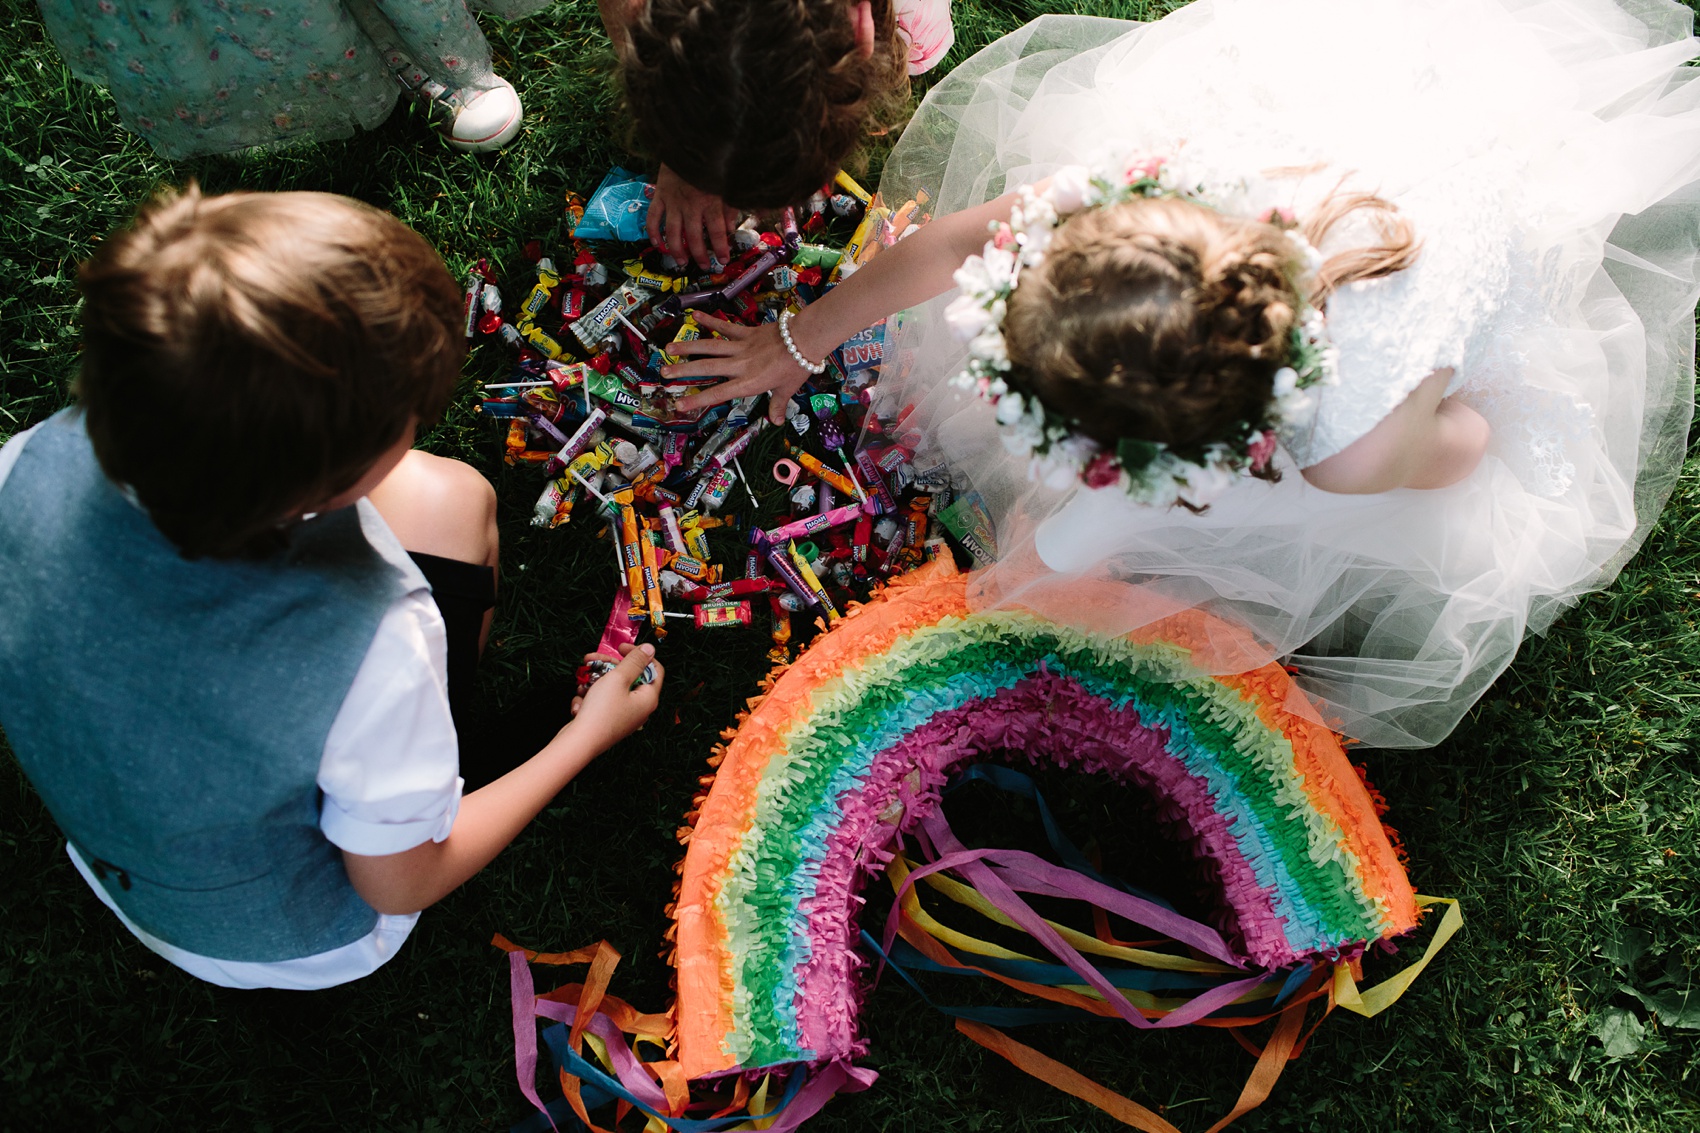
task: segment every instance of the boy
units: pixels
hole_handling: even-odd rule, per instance
[[[422,911],[478,871],[590,760],[639,726],[655,706],[660,682],[631,688],[653,650],[635,650],[584,695],[577,716],[529,761],[463,799],[449,691],[457,656],[463,680],[488,628],[497,551],[492,488],[469,466],[410,450],[417,428],[446,407],[465,353],[460,292],[429,245],[393,218],[351,200],[316,193],[201,195],[194,188],[143,207],[133,226],[111,236],[82,270],[84,341],[78,405],[0,448],[0,727],[67,839],[67,853],[96,893],[143,943],[196,977],[231,987],[324,988],[368,974],[392,956]]]

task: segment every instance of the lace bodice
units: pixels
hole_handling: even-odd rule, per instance
[[[1432,372],[1449,368],[1455,372],[1448,393],[1484,389],[1484,368],[1515,382],[1515,341],[1543,312],[1533,261],[1523,248],[1506,158],[1486,157],[1401,193],[1394,202],[1421,242],[1415,265],[1392,276],[1345,285],[1328,303],[1329,334],[1339,351],[1339,385],[1317,390],[1313,414],[1284,428],[1282,441],[1301,468],[1328,458],[1363,436],[1396,407]],[[1377,236],[1366,220],[1341,225],[1321,249],[1326,255],[1374,242]]]

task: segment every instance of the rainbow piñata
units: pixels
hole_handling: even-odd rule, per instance
[[[1417,925],[1418,904],[1368,792],[1333,735],[1275,663],[1231,676],[1212,676],[1193,663],[1195,645],[1238,632],[1195,610],[1169,617],[1125,638],[1096,637],[1017,610],[970,611],[966,580],[941,567],[917,572],[838,624],[783,673],[730,739],[694,822],[675,911],[678,1061],[687,1079],[789,1064],[847,1063],[864,1052],[857,1019],[867,959],[857,951],[862,885],[892,862],[898,839],[937,811],[941,787],[966,764],[1010,757],[1107,775],[1152,797],[1162,822],[1217,874],[1220,904],[1214,923],[1186,942],[1238,989],[1355,954]],[[1199,1021],[1202,1012],[1154,1008],[1130,998],[1130,1023],[1160,1027]]]

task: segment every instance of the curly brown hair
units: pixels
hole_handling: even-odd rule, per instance
[[[357,201],[322,193],[238,193],[204,197],[193,184],[143,205],[132,224],[108,237],[81,269],[83,352],[76,388],[94,451],[108,478],[132,488],[156,525],[187,557],[260,555],[283,545],[280,523],[355,486],[415,419],[426,425],[443,413],[459,376],[465,350],[461,291],[427,241],[389,215]]]
[[[621,78],[636,143],[692,185],[740,208],[775,208],[800,203],[826,183],[876,126],[892,125],[907,94],[906,51],[897,33],[891,0],[873,0],[875,49],[865,58],[856,41],[853,0],[649,0],[628,26],[621,48]]]
[[[1272,224],[1232,217],[1182,198],[1152,198],[1076,213],[1059,228],[1042,264],[1025,272],[1009,303],[1004,332],[1012,365],[1011,382],[1112,450],[1124,438],[1162,443],[1192,458],[1212,443],[1236,440],[1235,431],[1266,418],[1276,371],[1287,362],[1289,335],[1303,303],[1293,281],[1300,273],[1296,247]],[[1366,194],[1338,194],[1307,220],[1303,231],[1315,244],[1347,215],[1366,209],[1381,233],[1381,243],[1332,256],[1318,271],[1310,301],[1320,306],[1343,283],[1390,274],[1413,263],[1418,247],[1409,225],[1386,200]]]

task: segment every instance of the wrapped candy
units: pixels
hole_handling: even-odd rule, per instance
[[[702,613],[702,628],[748,624],[736,603],[777,589],[788,606],[838,617],[837,588],[856,586],[939,551],[942,532],[952,532],[977,558],[992,551],[991,533],[970,504],[951,499],[951,485],[911,466],[912,440],[901,414],[887,422],[868,416],[868,393],[883,363],[884,327],[867,328],[831,353],[832,364],[793,399],[792,456],[773,465],[775,479],[788,494],[791,515],[775,520],[763,508],[779,498],[758,465],[741,466],[768,422],[760,394],[705,411],[679,412],[676,404],[689,389],[720,378],[668,379],[662,371],[681,359],[673,350],[708,333],[694,310],[753,327],[815,300],[829,273],[840,279],[924,213],[921,195],[895,211],[879,206],[852,178],[842,177],[801,209],[777,215],[769,232],[753,217],[734,232],[734,261],[705,274],[634,239],[614,256],[613,280],[592,249],[577,240],[551,259],[540,240],[527,244],[526,257],[536,265],[536,281],[505,322],[493,273],[484,268],[466,277],[469,327],[488,314],[502,339],[519,351],[519,367],[485,411],[512,422],[507,459],[548,465],[531,517],[542,527],[568,522],[578,501],[592,495],[611,518],[626,615],[655,625],[658,634],[699,614],[664,610],[661,601],[732,602],[731,613]],[[613,170],[585,208],[576,236],[597,232],[599,223],[637,234],[652,188],[622,170]],[[727,568],[714,563],[707,533],[736,492],[771,529],[752,528],[741,578],[722,583]],[[844,234],[836,216],[847,216],[857,231],[843,251],[829,245]],[[790,623],[779,617],[775,650],[788,652]],[[865,426],[871,447],[857,452],[852,441]],[[615,474],[619,481],[604,491],[603,478]]]
[[[746,600],[727,602],[707,602],[697,605],[694,610],[695,625],[699,628],[737,627],[749,625],[753,620],[752,603]]]
[[[655,191],[654,185],[619,167],[614,167],[584,205],[582,215],[571,229],[573,237],[580,240],[611,240],[631,243],[641,240],[646,236],[647,212]]]

